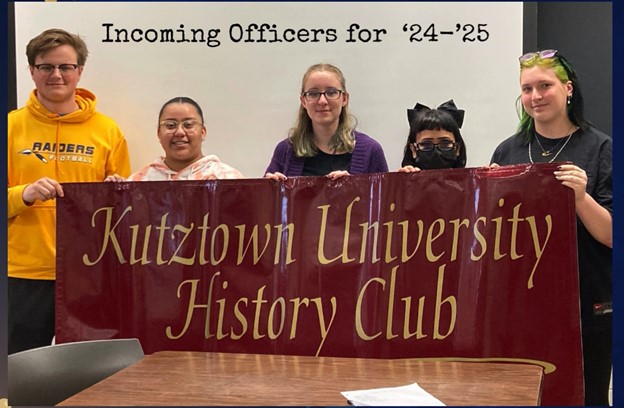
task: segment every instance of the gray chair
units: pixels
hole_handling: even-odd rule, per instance
[[[145,355],[138,339],[108,339],[57,344],[24,351],[8,355],[8,405],[13,406],[53,406],[139,360]]]

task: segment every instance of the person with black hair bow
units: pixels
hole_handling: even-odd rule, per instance
[[[460,131],[464,117],[464,110],[458,109],[452,99],[433,109],[419,103],[415,105],[414,109],[408,109],[407,114],[410,125],[410,130],[404,152],[404,157],[399,172],[415,172],[423,170],[454,168],[465,168],[467,159],[466,148]]]

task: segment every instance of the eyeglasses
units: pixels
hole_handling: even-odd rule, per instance
[[[449,140],[447,141],[443,140],[438,143],[429,142],[413,143],[417,150],[426,152],[431,151],[435,148],[441,151],[450,151],[454,150],[457,144]]]
[[[546,58],[552,58],[556,56],[558,52],[557,50],[553,49],[546,49],[548,50],[544,50],[533,52],[531,52],[524,54],[520,57],[519,56],[519,61],[521,64],[529,61],[535,58],[545,59]]]
[[[72,73],[78,69],[79,65],[77,64],[62,64],[58,65],[48,64],[37,64],[33,66],[41,73],[44,74],[53,74],[54,70],[58,68],[61,74],[68,74]]]
[[[181,124],[184,131],[193,131],[199,125],[204,125],[200,121],[188,119],[190,120],[183,120],[185,121],[180,122],[176,120],[166,120],[159,122],[159,126],[164,128],[168,132],[175,132]]]
[[[343,92],[343,90],[333,89],[328,89],[324,92],[316,91],[307,91],[302,94],[305,99],[310,102],[312,101],[316,101],[320,99],[321,95],[324,95],[327,100],[334,100],[339,99]]]

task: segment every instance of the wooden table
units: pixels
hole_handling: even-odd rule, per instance
[[[543,372],[541,367],[528,364],[436,361],[413,359],[373,359],[218,353],[162,351],[146,356],[141,360],[59,404],[65,406],[82,406],[147,405],[152,406],[201,405],[347,405],[347,401],[339,392],[346,391],[407,385],[416,382],[425,390],[448,405],[539,405]]]

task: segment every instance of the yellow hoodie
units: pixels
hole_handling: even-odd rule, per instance
[[[87,90],[78,87],[75,98],[80,110],[62,116],[49,112],[39,101],[34,89],[24,107],[10,112],[8,118],[8,276],[29,279],[54,280],[56,273],[56,248],[55,244],[56,222],[55,214],[56,200],[38,201],[27,207],[22,198],[23,189],[29,184],[43,177],[49,177],[60,182],[102,182],[106,176],[116,173],[126,178],[130,173],[130,162],[126,140],[115,122],[110,118],[97,112],[95,95]]]

